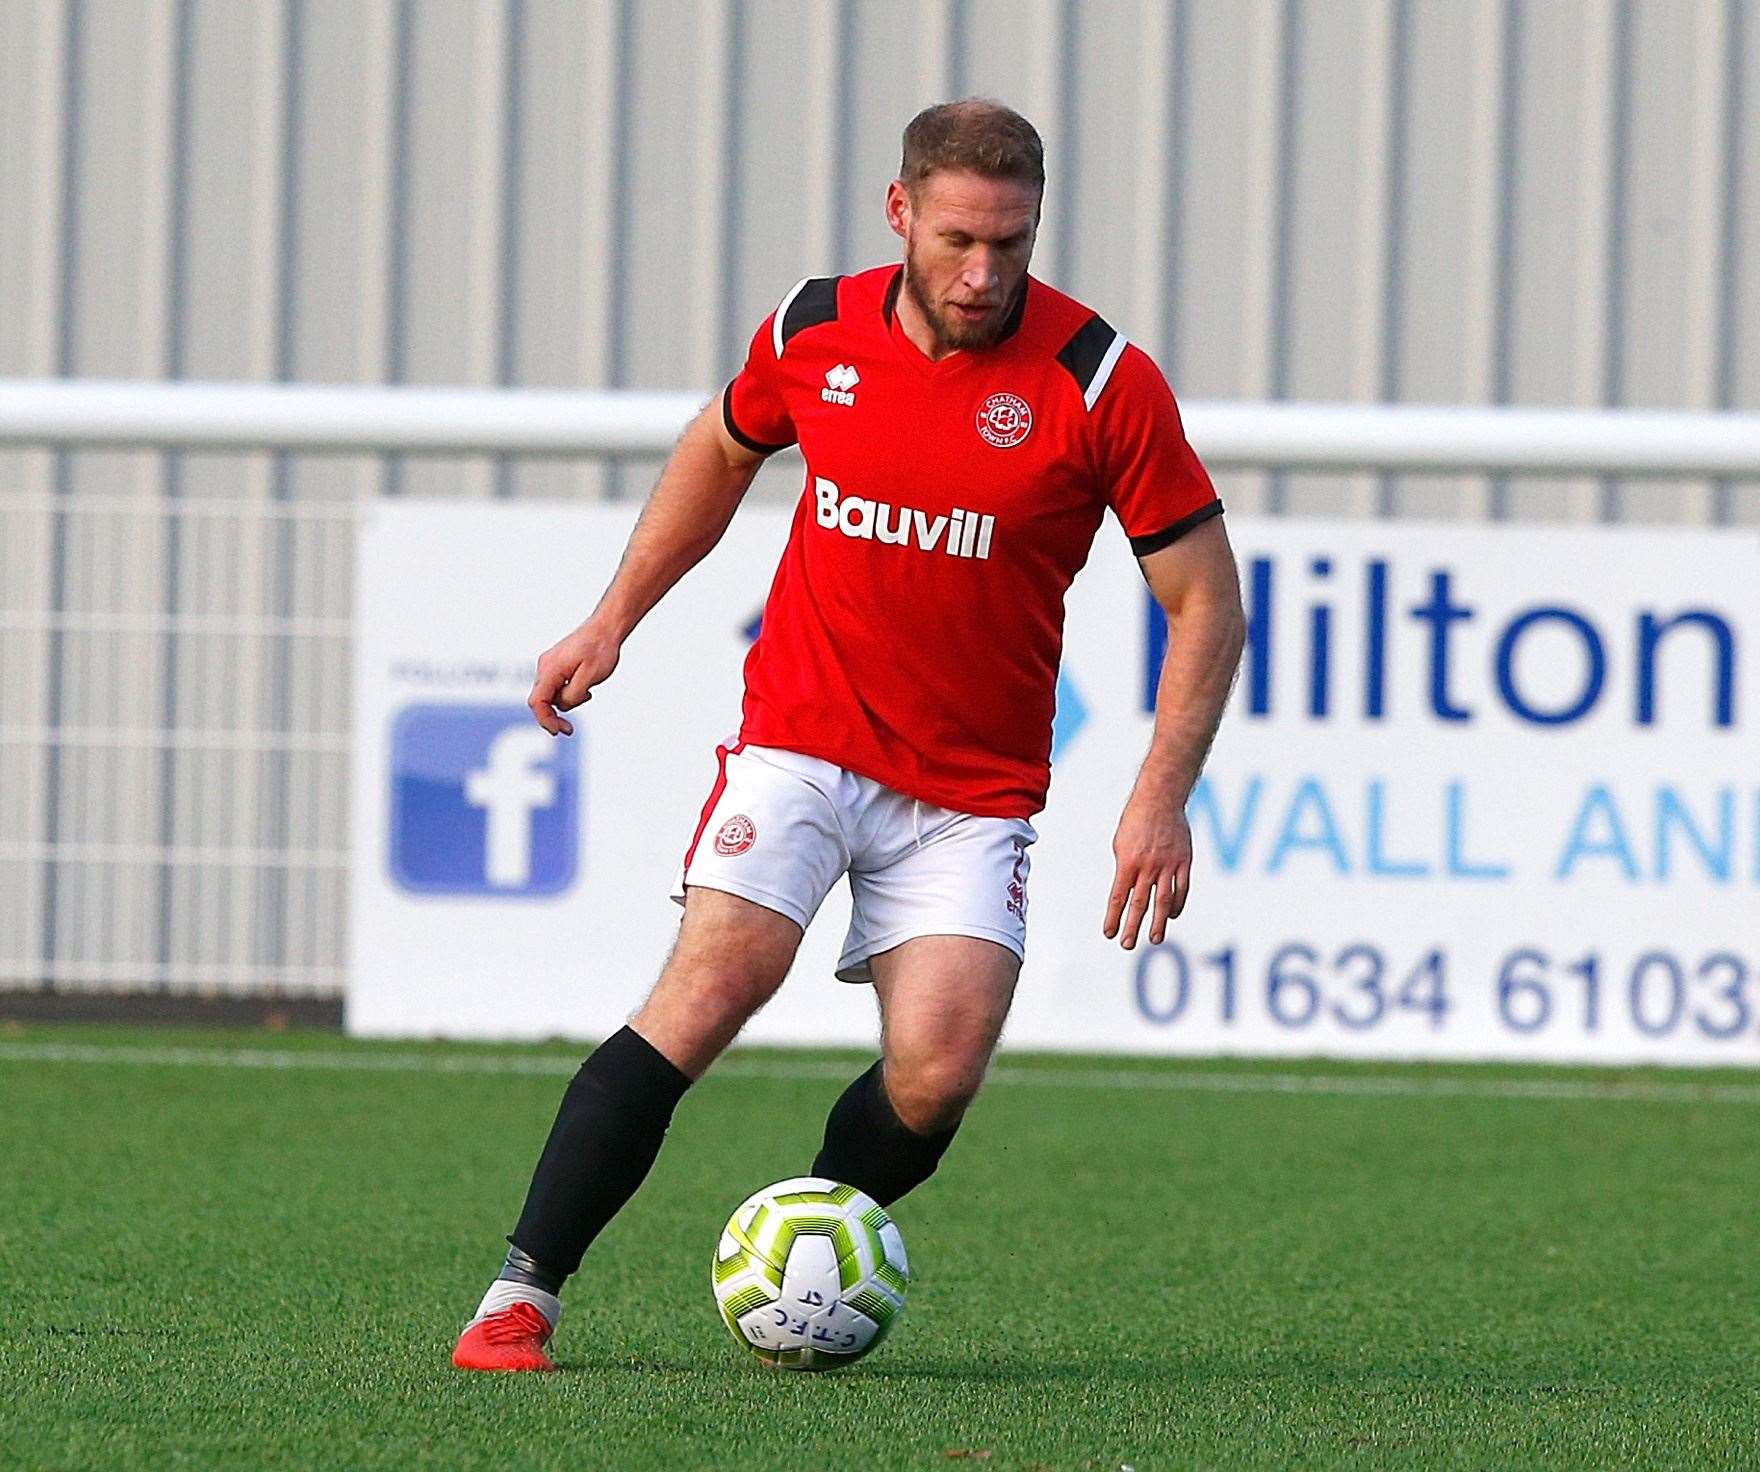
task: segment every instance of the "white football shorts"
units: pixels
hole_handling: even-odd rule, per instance
[[[951,934],[989,939],[1024,958],[1028,849],[1038,836],[1026,819],[970,815],[923,802],[827,761],[780,748],[746,745],[731,737],[717,751],[721,768],[671,892],[682,906],[688,884],[732,893],[781,913],[806,929],[835,882],[847,872],[852,895],[852,917],[835,973],[840,981],[872,982],[871,957],[918,936]]]

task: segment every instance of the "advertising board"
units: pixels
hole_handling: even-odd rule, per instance
[[[1071,593],[1049,804],[1035,822],[1027,962],[1006,1042],[1013,1047],[1175,1053],[1760,1063],[1760,577],[1760,538],[1736,532],[1290,520],[1228,516],[1251,627],[1240,673],[1203,779],[1188,805],[1196,852],[1190,905],[1162,945],[1127,953],[1101,936],[1114,828],[1150,735],[1155,677],[1169,633],[1117,528],[1108,522]],[[536,656],[589,610],[622,554],[633,506],[385,504],[370,510],[361,540],[350,1028],[358,1033],[520,1038],[605,1035],[639,1005],[677,930],[668,888],[716,775],[715,746],[738,728],[740,671],[789,522],[784,508],[744,508],[715,552],[644,622],[566,740],[544,737],[524,707]],[[876,1033],[872,997],[830,977],[849,911],[840,885],[808,932],[791,979],[746,1032],[749,1041],[866,1044]]]

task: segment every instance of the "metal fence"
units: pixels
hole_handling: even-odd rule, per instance
[[[0,987],[104,991],[163,990],[333,996],[341,991],[346,933],[346,817],[354,508],[351,504],[0,494]]]

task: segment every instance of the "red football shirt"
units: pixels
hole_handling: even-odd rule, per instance
[[[1112,507],[1139,556],[1160,548],[1222,509],[1207,473],[1185,440],[1174,399],[1155,363],[1088,308],[1029,275],[999,344],[930,361],[906,336],[894,309],[903,266],[892,264],[847,277],[809,278],[796,286],[753,336],[747,361],[724,395],[725,423],[736,440],[765,453],[799,442],[806,464],[805,486],[746,667],[741,739],[823,758],[925,801],[972,814],[1031,817],[1045,802],[1066,589],[1085,561],[1106,507]]]

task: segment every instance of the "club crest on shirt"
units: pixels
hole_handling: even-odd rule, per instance
[[[1029,435],[1034,419],[1029,405],[1017,395],[1001,392],[988,397],[977,413],[976,422],[977,431],[986,442],[998,448],[1008,448],[1019,444]]]
[[[756,834],[755,825],[749,817],[740,813],[728,819],[717,831],[714,842],[715,851],[722,856],[737,856],[749,850],[755,842]]]

